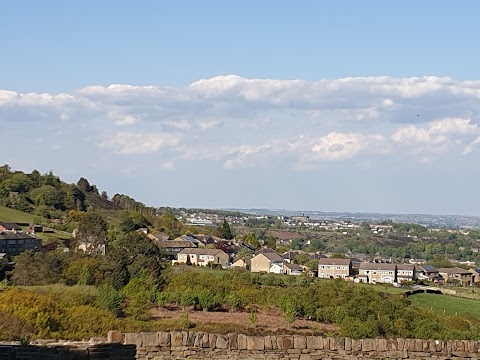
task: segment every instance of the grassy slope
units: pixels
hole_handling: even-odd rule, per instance
[[[480,300],[466,299],[447,295],[427,294],[416,294],[408,298],[411,302],[425,308],[430,308],[441,313],[445,313],[451,315],[472,315],[479,319],[480,319]]]
[[[33,223],[34,216],[35,215],[26,213],[12,209],[2,206],[0,206],[0,221],[5,222],[12,222],[17,223],[15,222],[26,223]]]

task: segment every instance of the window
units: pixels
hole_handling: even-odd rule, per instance
[[[8,244],[16,244],[17,243],[16,240],[8,240]]]

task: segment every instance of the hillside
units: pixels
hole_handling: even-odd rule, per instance
[[[20,211],[8,208],[4,206],[0,205],[0,222],[26,223],[33,223],[34,221],[35,216],[32,214],[27,213]]]

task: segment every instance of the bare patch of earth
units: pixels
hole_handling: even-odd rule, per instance
[[[277,310],[257,310],[257,320],[255,328],[250,319],[250,313],[246,312],[224,312],[220,311],[216,312],[197,311],[190,308],[184,310],[180,307],[170,307],[166,308],[155,308],[151,310],[151,314],[152,318],[160,320],[174,321],[179,320],[181,315],[187,314],[189,320],[197,331],[214,331],[220,333],[225,333],[237,331],[242,331],[252,333],[269,333],[276,334],[293,333],[315,334],[336,333],[340,328],[334,324],[326,324],[304,319],[297,319],[289,326]]]

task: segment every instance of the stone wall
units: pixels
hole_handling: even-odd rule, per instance
[[[480,341],[450,341],[407,339],[366,339],[356,340],[348,338],[294,335],[250,336],[234,333],[223,335],[198,332],[166,332],[123,334],[116,331],[110,331],[107,338],[95,338],[87,342],[57,342],[41,340],[29,345],[11,344],[0,344],[0,360],[136,360],[233,359],[268,360],[286,359],[305,360],[328,359],[401,359],[480,359]]]
[[[449,341],[409,339],[365,339],[357,340],[348,338],[294,335],[262,336],[248,336],[243,334],[231,333],[227,335],[210,334],[201,332],[159,332],[155,333],[121,334],[113,331],[109,335],[110,340],[121,340],[124,344],[135,345],[137,350],[137,359],[153,360],[174,359],[252,359],[257,360],[294,359],[304,360],[325,359],[354,359],[361,358],[384,359],[449,359],[453,358],[480,359],[480,341]]]

